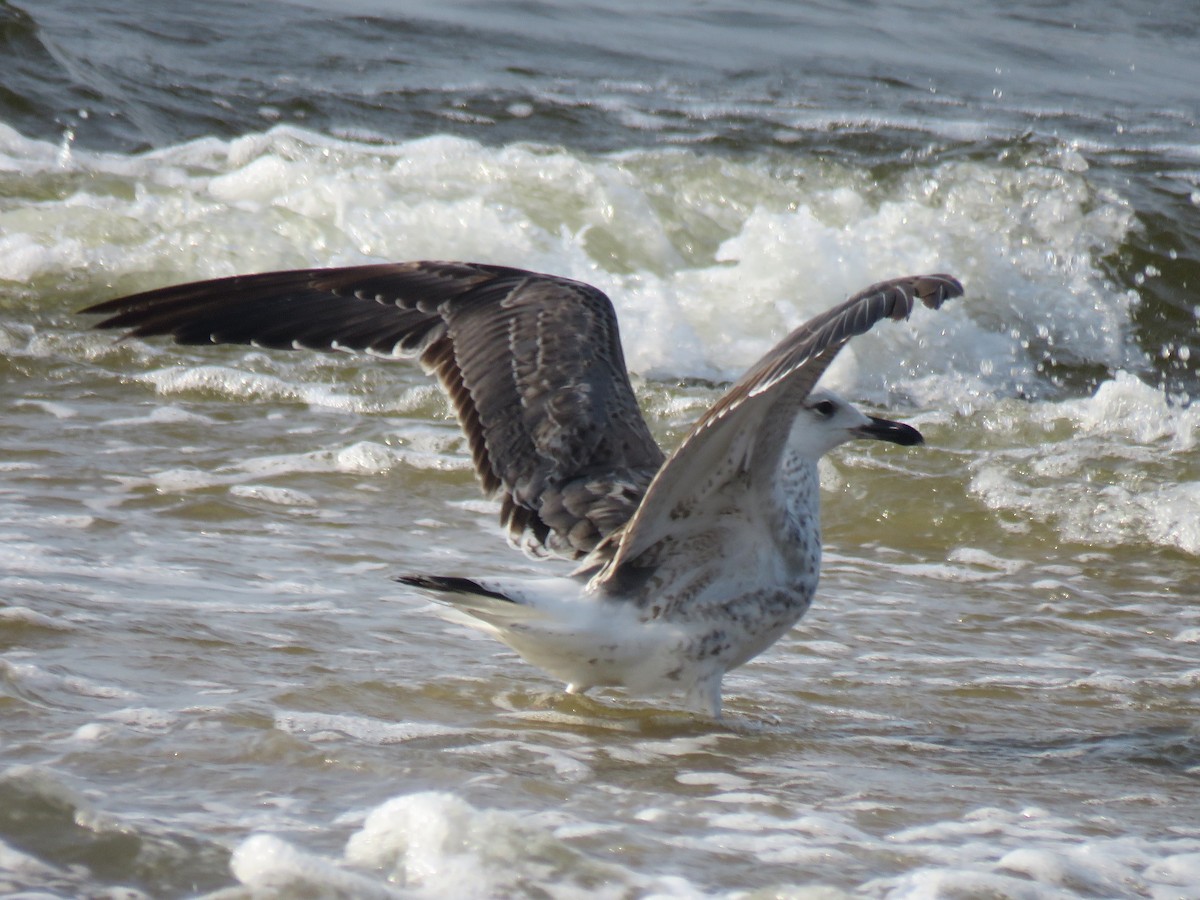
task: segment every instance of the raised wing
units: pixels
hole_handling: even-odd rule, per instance
[[[917,300],[934,309],[948,299],[962,294],[962,285],[950,275],[937,274],[902,278],[877,283],[794,330],[746,372],[694,426],[655,477],[635,515],[623,530],[612,535],[584,565],[584,569],[607,562],[598,579],[615,583],[627,568],[641,568],[643,554],[671,534],[674,522],[701,509],[706,500],[732,479],[758,472],[773,474],[780,462],[795,414],[814,386],[844,344],[885,318],[907,319]]]
[[[108,315],[95,327],[127,330],[127,336],[169,335],[182,344],[245,343],[269,348],[361,351],[385,357],[418,356],[426,369],[435,373],[452,400],[485,493],[502,495],[501,519],[512,541],[535,553],[581,556],[629,519],[664,458],[641,416],[625,367],[614,309],[604,292],[578,281],[505,267],[451,262],[415,262],[264,273],[179,285],[106,301],[82,312]]]

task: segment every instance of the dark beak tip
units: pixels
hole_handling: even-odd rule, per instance
[[[864,437],[878,440],[882,440],[904,446],[912,446],[924,444],[924,436],[915,428],[906,424],[876,417],[871,417],[871,422],[860,429],[860,434]]]

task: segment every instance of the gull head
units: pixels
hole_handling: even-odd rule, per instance
[[[821,389],[812,391],[796,416],[789,439],[789,449],[814,460],[838,446],[851,440],[860,439],[881,440],[907,446],[923,443],[923,438],[919,431],[909,425],[882,418],[866,415],[847,401],[830,391]]]

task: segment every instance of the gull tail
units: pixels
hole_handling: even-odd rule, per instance
[[[500,632],[516,623],[540,617],[540,613],[526,602],[523,598],[510,596],[495,586],[464,577],[415,574],[406,574],[395,577],[396,582],[435,593],[434,600],[460,613],[465,613],[474,620],[467,623],[479,627],[481,622],[493,629]]]

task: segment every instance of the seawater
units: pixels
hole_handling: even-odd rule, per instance
[[[597,26],[598,57],[568,63],[561,45],[535,56],[553,75],[513,71],[489,88],[431,80],[420,102],[445,113],[418,135],[302,121],[279,96],[247,116],[245,98],[212,76],[230,111],[208,126],[193,92],[160,88],[155,112],[92,126],[133,77],[61,22],[68,6],[51,4],[11,34],[37,36],[55,59],[89,59],[118,87],[48,135],[14,114],[0,128],[0,891],[19,896],[549,896],[1200,897],[1200,508],[1194,283],[1200,181],[1182,93],[1131,112],[1165,82],[1112,76],[1117,113],[1104,109],[1085,63],[1030,101],[1032,79],[1003,82],[1025,102],[945,97],[961,59],[923,62],[938,91],[873,82],[847,62],[810,55],[808,104],[770,103],[770,78],[707,80],[702,66],[674,62],[657,82],[659,56],[635,41],[636,76],[589,90],[577,71],[611,59],[629,29]],[[611,693],[576,699],[495,643],[448,621],[389,577],[404,571],[503,573],[548,571],[505,547],[444,398],[414,364],[124,340],[90,331],[75,310],[90,302],[175,281],[278,268],[425,257],[487,260],[584,278],[613,297],[638,395],[656,436],[669,447],[738,374],[792,327],[870,281],[904,272],[950,271],[965,281],[967,297],[856,339],[826,377],[831,386],[922,429],[928,444],[910,449],[847,446],[823,465],[826,563],[815,608],[780,645],[728,678],[725,723]],[[683,19],[674,25],[684,47],[732,34],[731,59],[749,65],[756,36],[783,54],[769,3],[738,24]],[[466,49],[525,20],[503,4],[479,20],[453,6],[412,26]],[[349,24],[330,39],[332,72],[374,44]],[[1030,16],[1004,20],[1000,42],[1066,33]],[[128,38],[166,66],[163,36],[149,27]],[[333,75],[313,102],[357,96]],[[129,121],[156,122],[160,138],[137,146]],[[46,68],[27,96],[63,98]],[[279,16],[324,18],[319,5],[282,4]],[[244,59],[240,78],[287,92]],[[159,28],[199,27],[179,6]],[[846,17],[837,5],[814,7],[817,24]],[[543,38],[563,34],[561,20],[530,23]],[[889,17],[871,41],[909,28]],[[1143,44],[1116,47],[1147,68]],[[1001,69],[1022,58],[988,45]],[[917,105],[884,110],[886,93]]]

